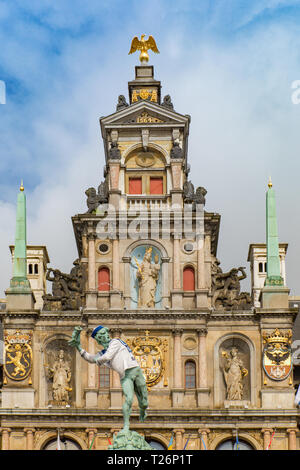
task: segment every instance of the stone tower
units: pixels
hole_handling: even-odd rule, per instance
[[[204,186],[195,187],[190,179],[188,145],[191,117],[178,111],[169,95],[161,97],[161,82],[154,78],[154,66],[146,65],[135,66],[135,76],[128,84],[129,97],[119,96],[114,112],[99,121],[105,156],[104,180],[95,188],[86,189],[87,211],[71,217],[79,256],[68,274],[54,268],[47,269],[46,278],[52,285],[52,292],[43,295],[43,309],[26,311],[22,309],[1,311],[6,350],[13,358],[20,349],[28,364],[23,375],[10,364],[5,367],[1,416],[2,448],[52,448],[57,436],[57,427],[68,445],[83,449],[106,449],[113,434],[122,428],[122,392],[118,376],[107,368],[84,362],[68,343],[75,325],[83,326],[82,347],[94,354],[98,348],[90,332],[99,324],[108,327],[113,337],[119,337],[129,344],[144,372],[149,392],[149,410],[145,423],[140,424],[136,404],[131,419],[131,428],[143,434],[153,446],[166,449],[173,434],[176,449],[181,450],[189,437],[189,450],[220,449],[233,444],[238,429],[240,447],[265,450],[272,437],[272,448],[293,449],[298,446],[291,357],[291,332],[297,311],[287,305],[288,289],[281,283],[271,285],[278,273],[278,241],[272,223],[266,241],[272,261],[272,271],[261,293],[261,307],[253,306],[251,295],[241,290],[241,281],[247,276],[243,266],[224,273],[217,255],[220,215],[205,209],[207,195]],[[11,409],[17,390],[28,393],[28,400],[18,400],[19,409]],[[63,371],[64,391],[57,390],[56,365]],[[267,221],[275,215],[271,193],[268,208]],[[281,432],[272,436],[275,428]]]

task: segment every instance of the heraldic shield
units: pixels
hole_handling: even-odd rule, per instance
[[[27,333],[22,333],[19,331],[17,331],[13,334],[5,334],[5,348],[4,367],[5,375],[12,380],[20,381],[26,379],[29,375],[31,371],[32,365],[31,335]]]
[[[132,349],[133,354],[138,362],[144,374],[148,389],[160,382],[165,373],[166,363],[165,355],[167,348],[167,341],[154,336],[149,336],[149,331],[145,330],[145,336],[142,336],[132,339],[125,340]],[[164,386],[167,386],[167,380],[165,376]]]
[[[280,381],[286,379],[292,371],[292,364],[291,343],[292,333],[289,329],[288,333],[283,333],[276,328],[272,334],[263,334],[264,345],[263,354],[263,367],[266,374],[270,379]]]

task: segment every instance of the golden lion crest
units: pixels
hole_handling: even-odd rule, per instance
[[[4,367],[5,375],[12,380],[20,381],[26,379],[29,375],[31,371],[32,365],[32,359],[31,336],[29,333],[22,333],[18,330],[13,334],[6,334],[4,338],[5,340],[5,348]]]

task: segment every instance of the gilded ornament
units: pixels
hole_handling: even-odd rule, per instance
[[[159,119],[149,115],[147,112],[143,112],[139,117],[138,115],[136,122],[141,123],[159,123],[163,122],[163,121]]]
[[[31,371],[32,365],[32,357],[31,338],[31,334],[27,333],[22,333],[18,330],[13,334],[5,334],[5,350],[4,369],[6,376],[12,380],[20,381],[26,379],[29,375]]]
[[[131,339],[125,340],[132,350],[133,354],[138,362],[142,370],[145,377],[148,389],[159,383],[164,376],[164,386],[167,386],[166,369],[166,354],[168,347],[168,341],[155,336],[149,336],[150,331],[146,330],[145,335]]]
[[[137,51],[137,50],[141,51],[139,58],[141,63],[147,63],[149,60],[149,55],[147,51],[151,50],[156,53],[159,53],[156,43],[153,37],[153,36],[150,35],[147,40],[144,39],[146,35],[142,33],[140,41],[137,36],[132,39],[131,46],[130,50],[128,54],[131,54]]]

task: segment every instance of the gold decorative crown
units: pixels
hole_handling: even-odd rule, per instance
[[[277,328],[270,334],[264,333],[263,336],[264,343],[277,343],[290,344],[291,342],[292,334],[291,330],[284,334]]]

